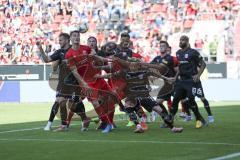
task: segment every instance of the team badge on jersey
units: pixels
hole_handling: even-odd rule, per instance
[[[186,54],[183,56],[187,59],[189,56],[190,55]]]

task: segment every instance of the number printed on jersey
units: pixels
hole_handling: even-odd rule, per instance
[[[192,94],[195,95],[197,90],[194,86],[192,89]]]
[[[197,95],[202,95],[202,90],[203,89],[199,88],[197,90]]]

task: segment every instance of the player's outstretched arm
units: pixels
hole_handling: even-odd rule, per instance
[[[40,58],[41,59],[46,63],[51,62],[51,58],[47,56],[42,47],[41,42],[37,42],[36,44],[39,50],[39,54],[41,55],[38,55]]]
[[[81,87],[84,87],[88,88],[88,84],[87,84],[79,73],[78,74],[77,67],[76,66],[72,66],[70,67],[72,74],[73,72],[74,77],[76,78],[78,82]]]
[[[52,62],[52,73],[56,73],[58,69],[59,64],[59,60]]]
[[[117,57],[113,57],[113,61],[118,61],[120,65],[124,68],[129,68],[131,62],[129,62],[125,60],[121,59]]]
[[[95,54],[91,54],[88,56],[91,56],[95,61],[100,62],[106,63],[109,62],[113,62],[113,59],[101,57],[101,56]]]
[[[99,70],[103,70],[107,72],[111,72],[111,70],[112,66],[110,65],[93,65],[93,67],[99,69]]]
[[[161,74],[164,75],[168,72],[168,69],[165,65],[161,64],[155,64],[145,63],[141,63],[142,68],[151,68],[158,69]]]
[[[120,71],[119,71],[112,73],[108,73],[101,75],[98,74],[93,77],[95,78],[104,78],[108,79],[113,78],[118,78],[121,74],[123,72]]]
[[[91,54],[90,56],[89,54],[90,57],[94,59],[93,67],[98,69],[103,70],[107,72],[111,72],[111,68],[113,67],[112,65],[114,64],[108,62],[112,62],[114,60],[107,58],[106,58],[96,55]]]

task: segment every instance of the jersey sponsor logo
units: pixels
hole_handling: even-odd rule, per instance
[[[167,64],[168,64],[168,61],[163,59],[162,62],[162,63]]]
[[[187,61],[179,61],[180,64],[186,64],[190,62]]]
[[[189,56],[190,55],[186,54],[183,56],[187,59]]]
[[[122,55],[125,56],[128,54],[126,52],[122,52]]]

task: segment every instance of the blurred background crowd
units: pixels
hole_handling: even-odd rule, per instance
[[[198,49],[206,58],[209,62],[213,62],[235,60],[240,61],[240,37],[236,34],[240,29],[239,9],[240,5],[240,0],[75,0],[70,2],[65,0],[0,0],[0,64],[42,64],[37,55],[36,41],[42,40],[45,51],[49,53],[59,48],[58,41],[58,35],[62,32],[69,32],[76,29],[82,24],[87,24],[89,29],[87,33],[82,34],[81,39],[81,44],[86,44],[86,39],[90,36],[96,36],[99,47],[108,41],[119,42],[119,35],[123,32],[129,32],[133,45],[133,51],[143,56],[145,61],[148,62],[159,53],[159,40],[168,40],[173,49],[173,54],[178,49],[179,35],[192,33],[195,36],[190,36],[192,47]],[[205,32],[205,30],[219,28],[219,25],[211,26],[208,22],[221,22],[223,29],[216,34],[212,35]],[[198,22],[204,22],[201,28],[194,29],[194,24],[201,24]],[[217,55],[219,50],[223,53],[220,60]]]

